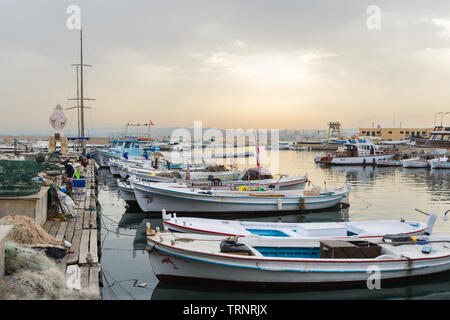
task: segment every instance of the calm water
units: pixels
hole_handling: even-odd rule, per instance
[[[275,299],[446,299],[450,299],[450,274],[435,276],[426,279],[392,283],[381,283],[382,290],[367,290],[364,285],[351,287],[329,288],[320,287],[299,289],[289,288],[283,289],[263,288],[192,285],[177,285],[160,283],[154,275],[145,247],[145,222],[150,221],[153,226],[161,226],[161,216],[146,214],[135,208],[127,208],[118,191],[116,179],[112,177],[108,169],[101,169],[99,179],[99,199],[103,209],[102,242],[102,253],[101,264],[105,274],[103,293],[104,299]],[[313,156],[321,152],[291,151],[279,151],[279,173],[293,175],[306,173],[314,185],[331,187],[341,187],[347,182],[352,183],[349,209],[305,214],[249,216],[245,220],[297,222],[391,219],[407,219],[425,221],[427,217],[413,210],[416,208],[426,212],[432,211],[441,215],[450,208],[450,170],[356,167],[322,167],[314,163]],[[434,227],[434,235],[450,235],[450,222],[445,222],[439,219]],[[256,166],[254,158],[238,159],[240,168]],[[262,150],[261,160],[270,158],[270,151]],[[242,218],[242,213],[225,216],[226,219]],[[148,284],[144,289],[137,285]]]

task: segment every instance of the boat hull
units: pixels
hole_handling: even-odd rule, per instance
[[[430,164],[428,162],[414,161],[404,161],[403,164],[403,168],[426,168],[430,167]]]
[[[146,186],[138,183],[134,183],[134,190],[137,201],[142,211],[147,212],[160,212],[164,209],[171,212],[269,212],[315,210],[319,210],[337,206],[341,201],[344,202],[347,194],[345,193],[318,199],[314,197],[296,198],[266,198],[252,199],[248,197],[235,197],[229,198],[218,195],[192,194],[187,195],[182,192],[179,192]],[[280,199],[281,205],[279,204]]]
[[[431,161],[430,164],[431,168],[434,169],[450,169],[450,162],[446,161],[447,162],[441,161]]]
[[[377,165],[378,161],[388,160],[392,159],[394,155],[372,155],[371,156],[367,156],[345,157],[321,157],[316,159],[315,162],[320,164],[335,165]]]
[[[156,244],[149,241],[149,256],[153,271],[160,281],[212,281],[255,284],[288,285],[338,284],[366,282],[372,274],[369,270],[375,265],[380,270],[381,283],[386,280],[416,277],[443,272],[450,270],[449,257],[443,257],[431,259],[401,260],[384,260],[376,261],[365,259],[343,259],[339,261],[328,259],[317,260],[309,259],[292,259],[288,261],[284,259],[269,259],[249,258],[230,255],[224,256],[199,252],[187,251],[175,247]]]
[[[110,171],[113,176],[117,176],[120,175],[118,167],[119,166],[115,163],[110,162],[110,166],[109,167]]]

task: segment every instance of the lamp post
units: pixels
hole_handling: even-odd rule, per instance
[[[434,125],[436,128],[436,120],[438,115],[443,113],[441,112],[439,112],[435,114],[435,118]]]
[[[442,114],[441,117],[441,126],[443,126],[443,117],[448,114],[450,114],[450,112],[446,112]]]

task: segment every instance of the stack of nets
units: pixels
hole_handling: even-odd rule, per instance
[[[57,176],[61,174],[62,174],[62,168],[57,164],[61,163],[61,156],[57,153],[53,152],[55,153],[42,153],[26,155],[26,160],[33,161],[39,163],[41,166],[41,171],[44,171],[47,175],[52,176]]]
[[[6,242],[5,247],[5,279],[6,289],[5,298],[9,300],[64,300],[99,299],[98,293],[93,292],[89,292],[89,289],[80,291],[71,290],[66,287],[66,281],[65,276],[53,260],[47,257],[43,252],[24,247],[12,242]]]
[[[40,188],[40,184],[32,180],[34,177],[38,176],[39,171],[41,171],[41,165],[34,161],[8,160],[0,160],[0,197],[5,197],[24,196],[33,194],[39,192]]]
[[[0,219],[0,225],[12,225],[13,229],[6,238],[5,251],[5,275],[6,291],[5,298],[13,300],[20,299],[32,300],[39,299],[98,299],[98,292],[80,291],[75,291],[67,288],[65,276],[58,266],[54,259],[48,258],[57,252],[52,249],[59,249],[59,253],[64,252],[64,248],[59,247],[60,243],[39,226],[29,217],[16,215],[11,215]]]
[[[6,240],[13,241],[22,245],[29,246],[45,246],[49,245],[58,246],[62,244],[51,236],[41,227],[34,222],[34,220],[27,216],[15,215],[13,214],[0,219],[0,225],[12,225],[13,229],[8,235]]]

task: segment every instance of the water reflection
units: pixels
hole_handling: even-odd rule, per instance
[[[377,290],[369,290],[363,285],[340,287],[327,287],[319,286],[299,288],[250,287],[242,286],[236,291],[236,286],[230,285],[210,286],[205,285],[179,284],[172,284],[159,282],[153,291],[151,299],[158,300],[218,300],[223,299],[244,300],[248,299],[257,300],[261,299],[280,300],[334,300],[393,299],[450,299],[450,271],[442,274],[423,278],[412,283],[409,281],[399,281],[390,283],[381,281],[381,289]]]
[[[332,288],[328,287],[286,288],[260,288],[228,286],[184,285],[161,283],[157,280],[152,270],[146,250],[145,226],[148,221],[153,226],[162,228],[161,213],[148,214],[135,207],[128,207],[121,198],[116,179],[112,177],[108,169],[99,169],[99,197],[103,210],[102,245],[105,249],[102,256],[102,266],[116,281],[122,281],[123,290],[115,286],[116,294],[121,299],[130,299],[129,292],[139,299],[376,299],[450,299],[450,274],[444,274],[418,280],[390,283],[382,283],[382,290],[368,290],[362,286]],[[414,211],[414,208],[441,213],[450,208],[450,170],[413,169],[393,167],[367,167],[349,166],[323,167],[314,163],[313,158],[315,152],[280,151],[279,173],[291,174],[308,172],[308,176],[314,185],[324,187],[324,180],[329,187],[342,187],[347,181],[353,185],[350,195],[350,207],[342,210],[328,210],[311,213],[265,214],[234,213],[230,214],[187,214],[191,216],[197,216],[218,219],[236,219],[253,221],[312,222],[349,221],[401,218],[424,221],[424,216]],[[450,223],[438,221],[435,228],[435,233],[442,235],[450,234]],[[126,280],[133,277],[149,284],[145,289],[135,287]],[[253,166],[252,157],[241,161],[241,167]],[[113,297],[107,288],[103,288],[104,298],[109,300]]]

